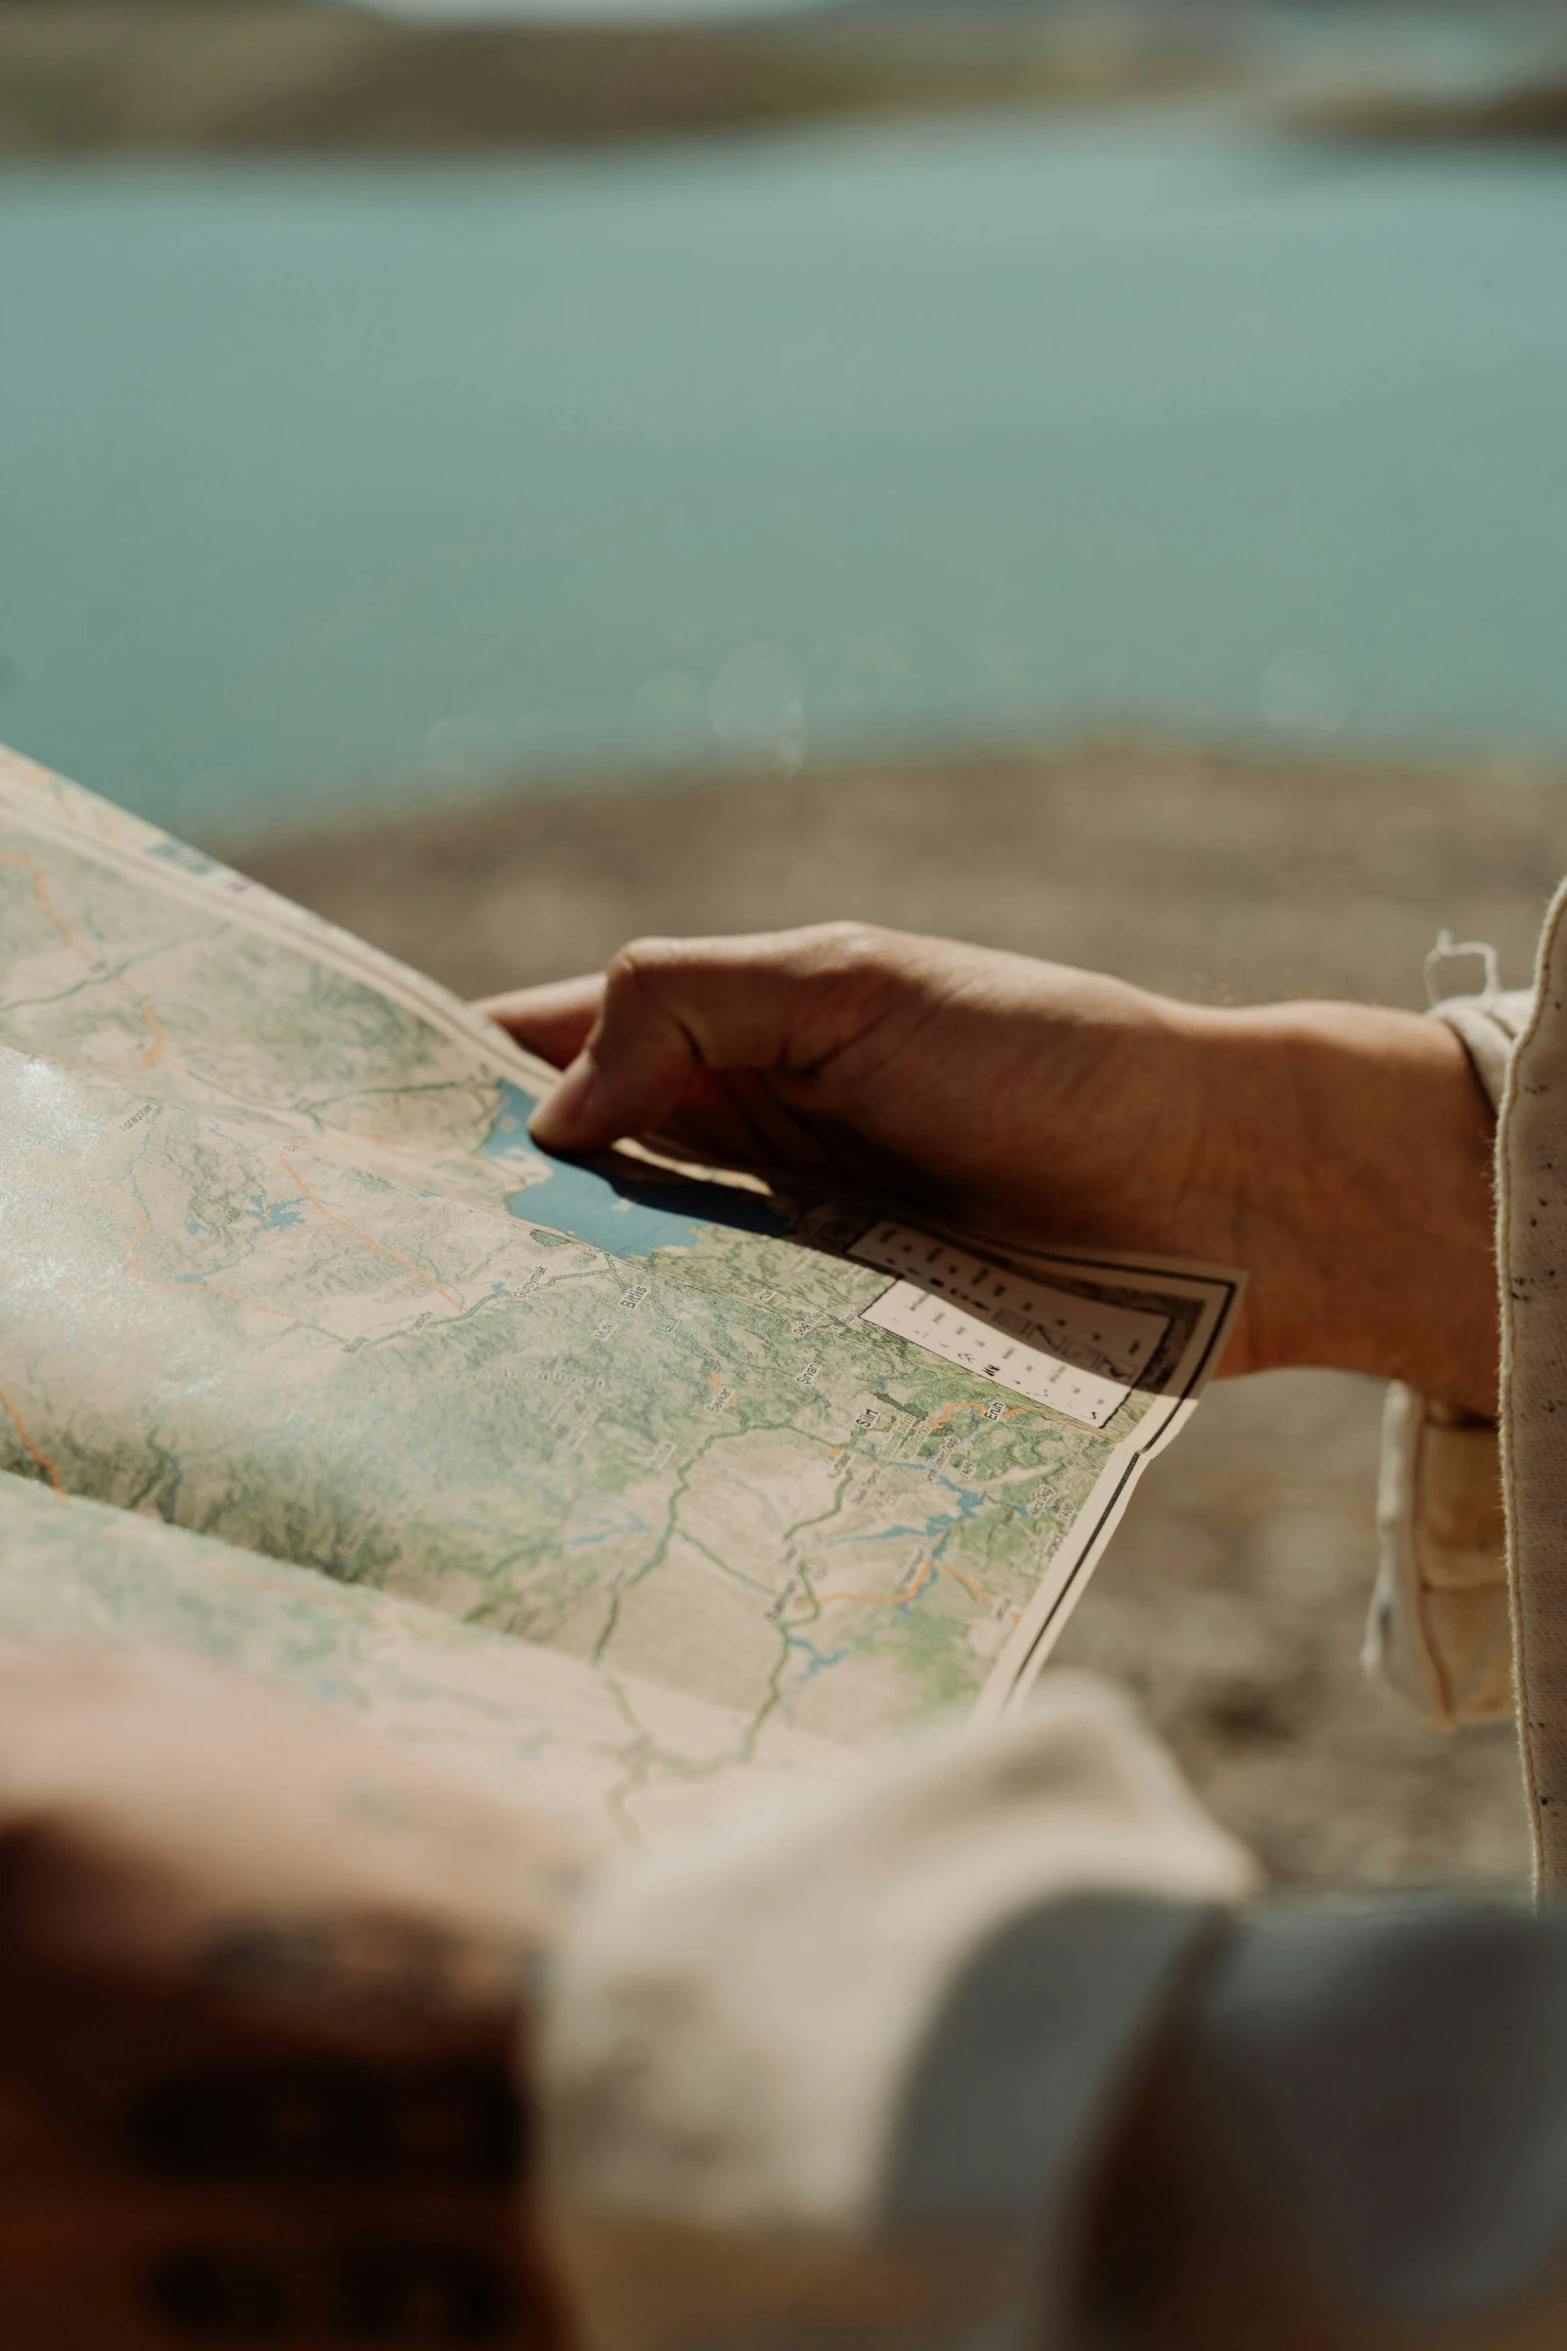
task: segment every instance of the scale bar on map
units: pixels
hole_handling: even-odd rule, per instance
[[[848,1255],[898,1278],[860,1317],[983,1379],[1100,1429],[1136,1386],[1169,1326],[1167,1316],[1075,1296],[910,1228],[886,1221],[870,1229],[851,1246]]]

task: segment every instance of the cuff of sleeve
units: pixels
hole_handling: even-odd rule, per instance
[[[1496,1426],[1394,1383],[1385,1410],[1378,1504],[1379,1569],[1363,1655],[1367,1670],[1390,1682],[1444,1729],[1501,1719],[1512,1713],[1511,1636],[1498,1432]],[[1461,1039],[1493,1108],[1499,1108],[1512,1049],[1532,1009],[1529,991],[1497,992],[1449,999],[1433,1008]]]
[[[1466,1047],[1477,1076],[1490,1101],[1494,1113],[1499,1112],[1512,1050],[1527,1023],[1533,1005],[1533,991],[1523,990],[1444,999],[1433,1007],[1433,1015],[1452,1028]]]
[[[1364,1654],[1366,1667],[1408,1696],[1429,1719],[1448,1729],[1506,1718],[1512,1711],[1511,1635],[1497,1428],[1395,1383],[1390,1387],[1385,1411],[1378,1505],[1379,1566]]]

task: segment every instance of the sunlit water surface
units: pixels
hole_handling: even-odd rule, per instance
[[[950,741],[1126,723],[1328,744],[1365,740],[1567,749],[1567,163],[1545,155],[1336,155],[1191,118],[869,129],[600,157],[421,168],[299,167],[12,172],[0,186],[0,734],[154,816],[216,839],[470,789],[494,774],[539,780],[715,759],[787,771],[813,749]]]

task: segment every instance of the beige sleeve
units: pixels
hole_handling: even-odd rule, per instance
[[[576,2351],[1004,2351],[1257,2351],[1556,2351],[1567,2338],[1567,1916],[1470,1901],[1233,1906],[1252,1873],[1110,1691],[1064,1674],[1046,1678],[1037,1708],[997,1730],[919,1740],[790,1815],[760,1816],[602,1888],[556,1971],[539,2062],[543,2243],[564,2286]]]
[[[1512,1650],[1498,1428],[1394,1382],[1387,1393],[1378,1499],[1379,1570],[1365,1645],[1365,1664],[1411,1698],[1431,1720],[1448,1729],[1505,1718],[1512,1713]],[[1512,1049],[1532,1009],[1532,992],[1520,991],[1446,1000],[1434,1009],[1462,1039],[1494,1108],[1500,1109]]]
[[[1542,939],[1536,1007],[1513,1057],[1500,1131],[1498,1259],[1501,1274],[1503,1474],[1509,1537],[1517,1711],[1540,1891],[1559,1899],[1567,1882],[1567,1184],[1567,889],[1564,885],[1549,910]]]
[[[854,2343],[862,2351],[1059,2338],[1040,2301],[1075,2272],[1085,2193],[1156,2036],[1256,1873],[1247,1856],[1209,1819],[1116,1693],[1084,1676],[1055,1674],[1021,1715],[990,1731],[935,1734],[868,1763],[854,1781],[651,1862],[604,1889],[561,1959],[540,2054],[544,2226],[588,2351],[689,2351],[697,2345]]]

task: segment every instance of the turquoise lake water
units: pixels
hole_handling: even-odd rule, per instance
[[[723,760],[786,771],[813,750],[1143,724],[1319,743],[1365,740],[1567,750],[1567,159],[1520,155],[1336,156],[1192,117],[963,123],[475,166],[13,170],[0,185],[0,735],[161,820],[219,842],[389,802],[468,792],[502,769],[526,780]]]

